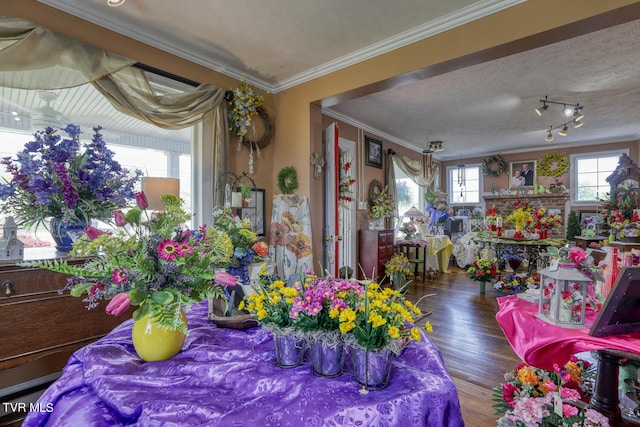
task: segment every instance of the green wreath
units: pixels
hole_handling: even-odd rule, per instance
[[[292,194],[294,190],[298,188],[297,176],[295,168],[291,166],[289,166],[282,169],[278,174],[278,186],[280,190],[283,194]]]
[[[557,177],[556,178],[566,173],[569,169],[569,160],[566,153],[558,152],[552,152],[541,157],[540,163],[536,169],[539,176]]]
[[[483,174],[488,175],[493,177],[497,177],[504,173],[507,173],[507,164],[503,157],[499,155],[493,155],[488,157],[483,160],[482,165]]]

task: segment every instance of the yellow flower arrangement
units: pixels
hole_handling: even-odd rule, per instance
[[[513,223],[517,231],[518,230],[523,230],[531,223],[533,219],[532,214],[532,208],[527,204],[517,203],[514,207],[514,209],[509,215],[506,219],[506,221]]]
[[[417,305],[406,299],[399,291],[389,288],[383,288],[379,284],[372,282],[365,284],[365,292],[354,308],[347,308],[339,314],[340,330],[345,336],[345,340],[349,345],[362,347],[367,350],[390,351],[399,355],[410,340],[421,341],[421,335],[419,330],[416,326],[414,316],[421,316],[422,312]],[[432,325],[428,321],[424,327],[428,332],[432,332]]]

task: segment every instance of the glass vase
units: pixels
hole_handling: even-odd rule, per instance
[[[312,342],[310,349],[310,355],[313,373],[317,376],[331,378],[341,375],[343,371],[344,361],[344,347],[342,344],[336,345],[331,345],[322,341]]]

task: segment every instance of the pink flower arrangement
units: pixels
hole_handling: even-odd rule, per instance
[[[572,357],[562,368],[556,364],[551,372],[525,364],[518,365],[513,371],[505,373],[505,382],[502,386],[494,388],[493,393],[494,406],[501,417],[498,421],[499,426],[571,426],[575,425],[595,427],[602,427],[609,426],[608,419],[593,409],[580,407],[589,403],[591,392],[586,379],[595,375],[588,361]]]
[[[101,300],[110,300],[105,311],[112,316],[125,313],[131,305],[138,307],[133,314],[134,320],[148,315],[161,326],[171,330],[188,331],[181,314],[181,309],[209,297],[224,297],[223,287],[235,286],[237,280],[235,276],[215,270],[228,268],[234,253],[234,246],[228,234],[219,228],[203,226],[196,230],[189,230],[184,225],[191,217],[179,207],[183,201],[171,195],[160,196],[165,208],[162,215],[144,219],[148,205],[144,193],[139,193],[136,198],[138,206],[125,213],[116,209],[114,219],[119,228],[112,233],[106,233],[92,227],[86,228],[86,235],[75,242],[71,256],[92,256],[82,265],[70,265],[64,260],[34,262],[29,265],[71,274],[67,287],[73,296],[86,295],[84,301],[89,309],[96,307]]]

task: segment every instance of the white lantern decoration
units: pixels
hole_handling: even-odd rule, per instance
[[[550,324],[567,328],[584,328],[587,294],[587,290],[591,280],[580,271],[574,263],[560,263],[546,268],[540,271],[540,297],[537,317]]]

